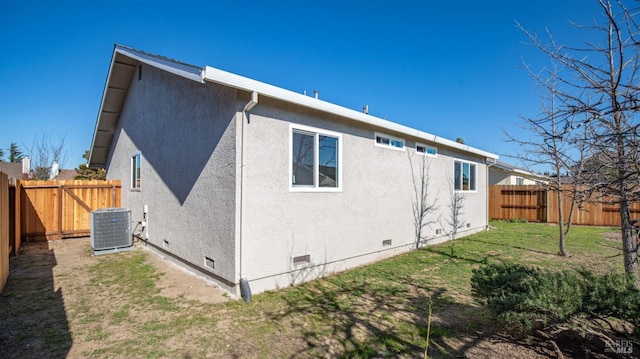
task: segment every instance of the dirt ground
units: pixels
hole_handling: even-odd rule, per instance
[[[92,275],[87,269],[96,264],[98,257],[92,255],[89,237],[36,243],[23,244],[20,255],[11,258],[11,272],[7,286],[0,297],[0,358],[61,358],[81,358],[86,353],[94,350],[95,341],[71,340],[68,317],[82,315],[71,309],[83,306],[78,301],[86,299],[74,298],[70,293],[77,292],[78,288],[88,287]],[[135,251],[147,251],[146,261],[160,273],[155,284],[160,290],[161,295],[170,298],[180,298],[205,303],[222,303],[230,299],[215,283],[182,268],[157,253],[136,244]],[[58,355],[43,343],[43,336],[51,340],[51,336],[55,336],[52,341],[67,342],[68,352]],[[25,338],[32,331],[40,331],[32,338]],[[21,290],[15,291],[10,286],[19,286]],[[29,300],[28,298],[46,299],[43,301]],[[19,342],[20,348],[12,347]],[[99,301],[108,298],[94,298]]]
[[[70,335],[75,329],[67,323],[82,323],[87,314],[82,312],[84,298],[75,298],[70,294],[90,287],[91,273],[87,269],[96,264],[99,258],[92,255],[88,238],[82,238],[24,245],[21,255],[12,258],[12,270],[8,286],[0,297],[0,358],[24,358],[28,357],[49,358],[80,358],[100,350],[100,341],[119,338],[101,338],[99,334],[85,333]],[[145,260],[161,274],[156,283],[161,295],[170,298],[182,298],[187,300],[215,305],[229,300],[228,296],[212,282],[189,272],[156,253],[138,245],[135,250],[149,252]],[[451,338],[450,347],[456,353],[464,353],[456,357],[473,358],[552,358],[557,356],[549,342],[530,338],[519,340],[504,334],[489,332],[474,338]],[[295,346],[293,352],[305,353],[305,343],[290,332],[273,338],[276,345]],[[206,354],[206,357],[264,357],[259,353],[247,351],[240,355],[233,352],[233,345],[244,347],[247,343],[234,342],[232,335],[226,345],[230,351],[222,351],[215,355]],[[583,357],[579,350],[581,338],[567,337],[561,344],[565,355],[572,345],[577,347],[570,357]],[[45,341],[63,343],[64,351],[56,352]],[[93,300],[110,301],[106,294],[91,293]],[[447,312],[446,316],[448,321],[456,322],[459,313]],[[24,334],[37,329],[41,334],[25,339]],[[43,296],[49,299],[48,304],[28,299]],[[10,289],[17,281],[21,283],[20,291]],[[601,354],[588,357],[599,358],[610,356]],[[20,308],[13,308],[14,303],[19,303]],[[174,343],[175,347],[185,343]],[[138,317],[146,313],[136,313]],[[150,321],[155,318],[143,318]],[[458,318],[461,323],[465,318]]]
[[[170,298],[184,297],[185,299],[208,303],[220,303],[228,300],[226,293],[213,282],[195,274],[175,264],[160,254],[150,250],[136,243],[135,250],[148,251],[147,261],[155,267],[161,274],[156,284],[161,290],[161,294]],[[89,250],[90,238],[80,238],[48,242],[48,248],[54,252],[58,264],[53,268],[54,280],[54,289],[63,288],[68,281],[77,281],[83,272],[76,270],[93,264],[93,256]],[[66,275],[73,273],[73,276]]]

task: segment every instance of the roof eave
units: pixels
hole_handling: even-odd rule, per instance
[[[117,125],[121,111],[124,106],[124,101],[120,103],[120,107],[115,111],[105,111],[105,100],[115,91],[127,93],[130,86],[130,81],[124,84],[113,86],[113,80],[115,76],[120,71],[121,66],[115,66],[118,59],[126,58],[130,62],[125,66],[135,66],[144,63],[185,78],[201,83],[203,82],[203,69],[199,67],[163,57],[150,54],[124,46],[116,44],[114,48],[97,118],[91,145],[88,163],[88,167],[106,167],[107,156],[115,129],[104,130],[105,116],[115,118],[115,124]],[[97,141],[102,145],[97,147]]]
[[[425,132],[421,131],[396,123],[361,112],[350,109],[308,96],[228,72],[208,66],[205,66],[203,74],[203,80],[212,82],[249,92],[257,92],[261,95],[278,100],[295,104],[312,109],[351,119],[359,122],[378,127],[427,141],[474,154],[480,156],[497,160],[500,156],[482,150]]]

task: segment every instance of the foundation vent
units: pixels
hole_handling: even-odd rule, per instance
[[[304,255],[302,256],[298,256],[293,258],[293,264],[297,264],[310,263],[310,255]]]
[[[215,269],[215,261],[212,259],[208,257],[205,257],[205,265],[206,267],[211,269]]]

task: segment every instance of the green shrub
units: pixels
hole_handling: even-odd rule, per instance
[[[640,292],[635,287],[633,281],[624,275],[614,273],[603,275],[598,275],[582,269],[580,273],[583,279],[584,293],[582,311],[587,315],[599,317],[613,317],[628,321],[634,325],[637,332],[640,331]]]
[[[517,264],[503,264],[493,263],[484,265],[474,271],[471,280],[472,294],[480,303],[485,304],[494,316],[508,328],[527,331],[567,321],[573,317],[581,315],[619,318],[634,323],[637,331],[640,314],[640,293],[626,276],[617,274],[599,275],[584,270],[578,271],[549,271]]]
[[[528,220],[525,218],[511,218],[506,222],[515,223],[528,223]]]

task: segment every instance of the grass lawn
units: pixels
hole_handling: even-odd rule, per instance
[[[421,357],[424,350],[429,301],[433,306],[429,357],[472,356],[482,349],[483,340],[497,333],[486,311],[471,299],[469,282],[473,269],[484,263],[495,261],[515,262],[548,268],[587,268],[598,272],[623,271],[620,241],[609,238],[613,228],[574,227],[567,242],[567,249],[572,258],[557,257],[557,227],[541,224],[493,222],[495,229],[450,242],[418,250],[367,266],[294,287],[253,296],[253,302],[232,301],[220,304],[210,304],[162,296],[155,283],[160,274],[144,260],[150,254],[140,251],[102,257],[88,270],[89,282],[61,289],[72,345],[82,343],[82,357],[195,358],[235,357],[246,358],[335,357]],[[0,357],[15,357],[16,350],[0,335]],[[69,341],[59,340],[53,335],[48,347],[53,352],[63,352],[55,345],[70,346]],[[0,307],[6,307],[6,299],[20,295],[8,287],[0,298]],[[11,315],[5,311],[0,310],[0,315]],[[498,346],[490,350],[504,350]]]

